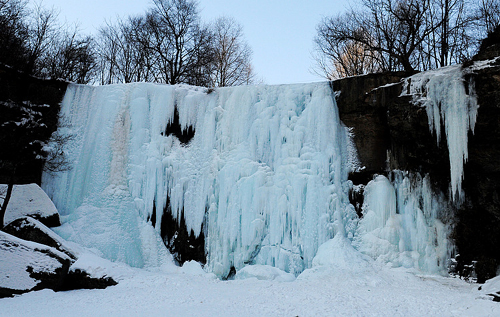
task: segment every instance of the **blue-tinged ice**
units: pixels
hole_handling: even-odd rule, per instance
[[[232,267],[241,268],[247,264],[271,265],[292,273],[297,273],[310,266],[319,246],[339,232],[345,235],[345,223],[353,220],[355,214],[348,202],[345,183],[348,171],[347,130],[339,121],[336,104],[327,82],[307,85],[263,86],[218,89],[209,94],[202,88],[145,84],[116,85],[97,87],[70,85],[62,104],[62,115],[68,122],[67,132],[76,136],[65,149],[73,166],[69,172],[44,176],[44,186],[65,218],[65,224],[59,231],[64,237],[98,249],[107,257],[139,266],[157,262],[158,238],[145,231],[144,224],[152,215],[154,201],[156,206],[156,232],[160,227],[162,212],[168,196],[175,219],[180,219],[180,212],[184,210],[187,228],[200,235],[203,223],[209,269],[221,277]],[[163,135],[168,123],[173,120],[175,108],[178,112],[182,128],[194,127],[195,135],[188,145],[182,145],[176,137]]]
[[[395,267],[403,266],[409,268],[413,267],[429,273],[446,273],[453,246],[450,242],[451,227],[446,222],[446,215],[450,214],[448,204],[443,194],[438,194],[431,187],[429,176],[423,178],[418,174],[410,174],[399,171],[392,171],[392,182],[385,177],[380,175],[368,183],[365,189],[365,198],[363,208],[363,217],[360,221],[354,242],[357,249],[382,263],[389,263]]]
[[[161,265],[169,256],[159,236],[163,211],[168,199],[174,218],[179,220],[183,211],[188,231],[193,230],[196,235],[204,233],[207,264],[204,269],[225,277],[233,266],[238,270],[247,265],[272,266],[296,275],[312,266],[319,247],[334,237],[344,245],[353,241],[356,248],[373,257],[398,265],[412,266],[433,272],[442,270],[447,240],[447,226],[439,222],[438,207],[424,178],[417,187],[409,184],[406,176],[397,176],[390,182],[381,176],[367,185],[365,217],[360,221],[348,198],[352,183],[347,180],[348,172],[360,169],[351,132],[340,122],[335,99],[328,83],[293,85],[220,88],[213,91],[184,85],[174,86],[137,83],[122,85],[99,86],[69,85],[62,104],[61,114],[65,121],[58,132],[74,136],[64,148],[73,169],[55,175],[43,174],[43,187],[52,198],[62,216],[63,225],[56,230],[63,237],[99,251],[105,257],[139,267]],[[194,138],[187,144],[183,144],[173,135],[165,135],[167,125],[173,121],[176,109],[182,129],[194,128]],[[320,257],[326,261],[328,256],[324,251]],[[423,200],[426,206],[416,203]]]
[[[403,94],[413,95],[413,102],[426,108],[430,130],[435,132],[438,144],[441,138],[441,128],[444,127],[449,152],[451,184],[451,195],[454,200],[463,199],[462,182],[464,165],[468,157],[468,133],[470,129],[474,132],[478,106],[473,81],[465,82],[461,65],[454,65],[435,70],[419,73],[406,79]]]

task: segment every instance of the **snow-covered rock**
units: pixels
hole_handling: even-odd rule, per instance
[[[7,233],[0,231],[0,297],[5,297],[33,290],[48,288],[56,290],[61,288],[63,284],[63,280],[68,271],[71,261],[70,257],[54,248],[37,243],[20,239],[13,236]]]
[[[26,216],[32,217],[40,221],[50,227],[59,226],[60,224],[59,214],[54,204],[44,191],[36,184],[28,184],[24,185],[14,185],[11,197],[8,204],[4,220],[4,224],[7,224],[19,218]],[[0,203],[2,205],[7,192],[7,185],[4,184],[0,184]]]
[[[497,277],[487,280],[483,285],[478,288],[480,292],[484,297],[492,299],[493,301],[500,302],[500,276],[497,276]]]
[[[22,217],[11,222],[1,230],[18,238],[42,244],[52,247],[68,255],[71,259],[75,260],[77,257],[71,249],[71,248],[66,245],[66,241],[56,234],[42,223],[39,221],[30,217]]]
[[[3,228],[0,232],[0,297],[6,297],[31,291],[47,288],[57,291],[61,290],[105,288],[117,284],[112,278],[108,277],[94,256],[90,264],[86,252],[78,252],[69,247],[67,242],[40,222],[30,217],[24,217],[15,220]]]

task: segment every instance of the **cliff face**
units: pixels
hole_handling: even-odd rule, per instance
[[[466,201],[457,214],[457,224],[454,237],[460,254],[465,262],[477,260],[476,270],[479,276],[490,278],[495,276],[497,268],[500,263],[500,167],[499,159],[500,155],[500,60],[491,64],[491,67],[484,68],[473,73],[478,99],[479,109],[474,134],[469,136],[469,160],[465,167],[463,188],[466,194]]]
[[[351,174],[350,178],[354,184],[365,184],[372,179],[374,174],[387,174],[396,169],[430,176],[433,188],[438,193],[445,193],[447,197],[451,197],[450,186],[450,163],[446,137],[443,132],[438,146],[435,134],[429,129],[428,117],[425,108],[412,103],[412,96],[405,93],[401,74],[382,74],[343,79],[332,83],[332,90],[340,92],[337,101],[341,120],[349,127],[353,129],[355,142],[361,164],[366,167],[363,171]],[[494,276],[500,261],[500,250],[498,246],[500,242],[500,165],[498,161],[500,154],[500,62],[489,62],[487,66],[483,63],[483,68],[471,63],[463,68],[465,86],[470,78],[475,84],[479,107],[474,133],[469,132],[468,145],[468,159],[464,169],[464,180],[461,187],[466,191],[463,203],[453,203],[450,198],[449,210],[445,211],[445,217],[455,225],[452,237],[456,246],[459,274],[467,274],[465,266],[476,260],[476,271],[479,282]],[[354,204],[362,205],[362,195],[351,195]],[[472,87],[464,87],[468,94]],[[491,51],[484,57],[491,58]]]
[[[366,184],[377,174],[390,175],[392,170],[401,170],[430,176],[432,187],[436,193],[443,193],[450,198],[450,163],[446,137],[443,132],[438,146],[435,134],[431,132],[425,108],[412,104],[412,96],[404,93],[403,73],[393,73],[361,76],[331,82],[332,91],[336,92],[340,118],[344,124],[352,129],[360,161],[366,169],[349,175],[354,184]],[[465,66],[466,80],[470,79],[474,82],[479,108],[474,133],[468,133],[468,160],[465,165],[463,187],[465,194],[462,204],[450,203],[449,208],[442,216],[454,224],[453,240],[460,255],[458,266],[460,273],[467,274],[464,267],[473,261],[477,261],[476,270],[479,282],[495,275],[500,259],[500,165],[497,160],[500,156],[500,62],[491,62],[485,67],[478,67],[471,64]],[[26,76],[7,67],[0,65],[0,101],[21,104],[25,101],[41,105],[46,104],[50,107],[42,107],[44,122],[48,127],[43,138],[48,138],[56,126],[59,104],[66,89],[66,83],[55,81],[45,81]],[[15,183],[40,182],[40,162],[26,163]],[[358,192],[351,195],[351,200],[361,216],[360,208],[363,202],[363,195]],[[498,51],[490,46],[477,59],[494,57],[500,55]],[[0,114],[2,119],[12,115],[12,107],[2,107]],[[6,182],[7,174],[0,169],[0,182]],[[203,261],[203,238],[197,244]],[[17,136],[3,137],[4,142]],[[187,238],[187,248],[193,248]],[[172,231],[185,230],[177,227]],[[466,87],[467,92],[472,87]]]

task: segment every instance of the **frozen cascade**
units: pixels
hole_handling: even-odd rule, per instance
[[[426,110],[431,131],[435,131],[438,144],[441,138],[441,128],[443,124],[449,151],[451,186],[452,199],[456,200],[458,193],[458,198],[463,198],[462,184],[464,164],[468,157],[468,130],[474,131],[478,107],[473,82],[466,83],[464,79],[461,65],[454,65],[434,70],[420,73],[406,79],[403,94],[412,94],[414,103],[422,105]]]
[[[66,123],[59,131],[75,136],[64,148],[73,169],[53,175],[44,174],[42,184],[62,215],[63,226],[55,230],[63,237],[99,251],[105,257],[139,267],[159,265],[169,257],[160,235],[162,215],[168,201],[174,218],[179,220],[182,212],[188,229],[199,235],[203,231],[207,256],[206,269],[222,277],[227,275],[232,267],[240,269],[247,264],[269,265],[291,273],[297,274],[310,267],[319,247],[337,234],[352,240],[357,249],[375,258],[398,265],[413,266],[433,272],[442,270],[448,228],[438,221],[438,204],[424,178],[417,186],[410,186],[406,176],[396,177],[392,183],[380,176],[367,186],[363,219],[359,220],[347,197],[352,184],[347,178],[349,170],[359,166],[348,129],[340,122],[335,101],[328,83],[297,85],[233,87],[216,89],[210,92],[203,88],[180,85],[176,86],[136,83],[135,84],[100,86],[70,85],[63,100],[61,113]],[[195,132],[188,144],[181,143],[177,137],[166,133],[166,128],[176,117],[182,130],[192,127]]]
[[[319,246],[339,232],[344,235],[354,230],[355,213],[347,198],[347,130],[339,121],[334,99],[327,83],[303,85],[239,87],[216,90],[209,94],[202,88],[145,84],[116,85],[96,87],[70,85],[62,104],[62,114],[69,124],[68,132],[76,136],[68,145],[66,151],[73,166],[71,171],[54,175],[44,175],[43,185],[65,218],[59,233],[67,238],[100,250],[107,257],[140,266],[157,263],[158,236],[163,208],[156,208],[156,235],[146,231],[147,221],[152,215],[153,204],[164,207],[168,199],[175,218],[183,211],[188,229],[199,235],[203,226],[209,268],[221,277],[233,266],[240,269],[247,263],[271,265],[290,272],[297,273],[310,266]],[[182,145],[176,137],[163,135],[168,123],[172,121],[177,108],[181,128],[194,127],[195,135],[188,145]]]
[[[451,228],[440,220],[445,218],[448,206],[443,194],[438,195],[433,192],[428,175],[423,178],[418,174],[411,174],[400,171],[393,171],[391,174],[392,182],[385,177],[380,175],[368,183],[365,189],[365,198],[363,206],[363,217],[360,221],[354,241],[354,245],[362,252],[383,263],[389,263],[394,266],[415,267],[427,272],[440,273],[447,271],[447,261],[450,257],[453,248],[448,239]]]

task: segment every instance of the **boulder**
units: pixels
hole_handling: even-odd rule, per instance
[[[0,230],[0,298],[12,296],[16,294],[21,294],[30,291],[48,288],[55,290],[61,289],[72,261],[69,256],[51,247],[37,243],[20,239]]]
[[[77,257],[71,249],[65,245],[65,241],[46,226],[39,221],[30,217],[22,217],[11,222],[2,229],[3,231],[16,237],[25,240],[35,242],[52,247],[65,254],[73,260],[77,260]]]
[[[40,222],[30,217],[24,217],[15,220],[4,227],[4,231],[0,231],[0,298],[46,288],[56,291],[62,291],[78,289],[101,289],[118,284],[111,277],[103,276],[93,276],[84,269],[75,264],[79,254],[68,247],[66,241],[60,237]]]
[[[48,227],[60,226],[61,224],[58,212],[54,204],[43,190],[36,184],[28,184],[24,185],[14,185],[11,197],[8,204],[4,220],[4,224],[7,224],[17,219],[25,216],[29,216],[41,222]],[[0,204],[2,204],[7,191],[7,185],[1,183],[0,188]]]

